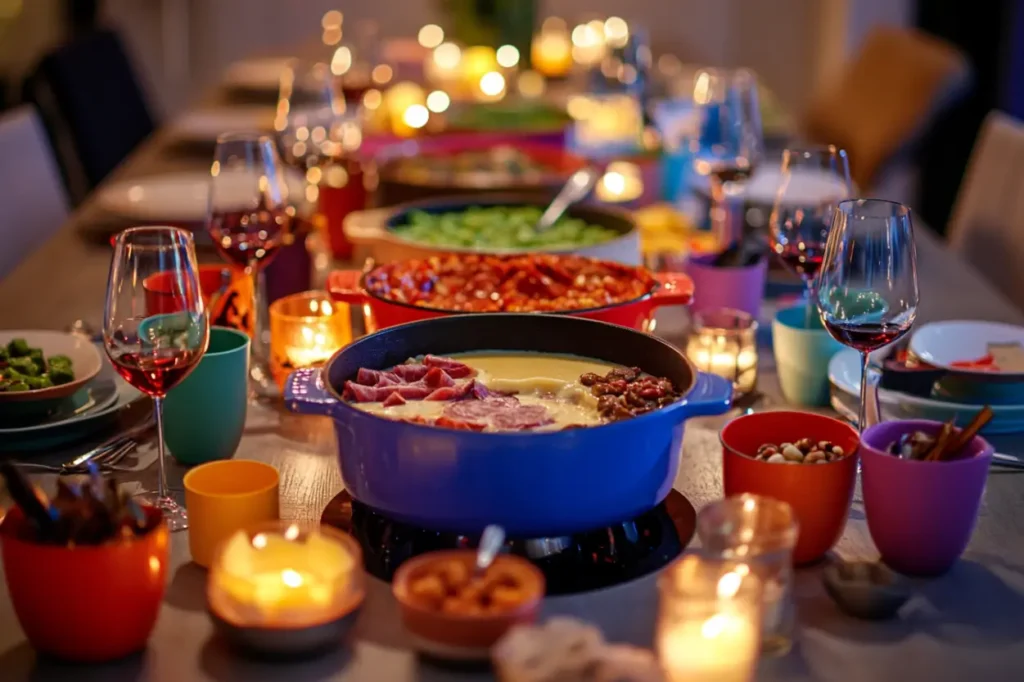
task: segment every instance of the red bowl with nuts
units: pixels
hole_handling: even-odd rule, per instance
[[[799,523],[799,535],[794,551],[794,564],[805,564],[820,559],[838,540],[845,526],[855,485],[860,438],[856,430],[845,422],[818,414],[793,411],[770,411],[741,416],[728,423],[719,434],[723,449],[723,482],[726,496],[748,493],[779,499],[791,505]]]
[[[374,330],[445,315],[503,312],[534,312],[572,315],[608,322],[646,331],[657,307],[688,304],[693,296],[693,282],[682,273],[654,273],[644,268],[570,254],[532,254],[509,256],[466,254],[447,254],[428,258],[397,261],[376,267],[365,273],[356,270],[331,272],[327,288],[335,300],[370,308]]]
[[[404,563],[395,574],[393,581],[393,593],[400,606],[403,623],[413,637],[417,647],[427,653],[445,658],[473,660],[488,658],[490,647],[514,625],[534,622],[537,618],[545,590],[545,581],[542,573],[527,560],[509,555],[499,555],[482,576],[474,576],[475,550],[450,550],[424,554]]]

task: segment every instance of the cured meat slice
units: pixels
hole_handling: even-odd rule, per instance
[[[433,388],[447,387],[454,386],[456,382],[445,370],[438,367],[431,367],[421,381],[428,387]]]
[[[355,383],[366,386],[386,386],[404,383],[401,377],[392,372],[360,368],[357,373]]]
[[[406,382],[413,382],[418,381],[426,375],[430,368],[423,364],[417,364],[412,363],[397,365],[390,371]]]
[[[453,399],[455,394],[455,389],[451,387],[441,387],[436,389],[426,396],[425,400],[430,401],[449,401]]]
[[[452,403],[444,408],[443,415],[456,419],[472,421],[476,422],[489,420],[489,418],[500,411],[514,409],[520,407],[519,401],[514,397],[510,396],[491,396],[478,400],[466,400]]]
[[[474,379],[457,386],[453,400],[476,399],[483,399],[487,397],[491,394],[485,385]]]
[[[349,381],[346,381],[344,388],[344,393],[350,396],[356,402],[378,402],[383,400],[394,391],[397,390],[397,387],[380,387],[366,386]]]
[[[503,430],[520,430],[533,428],[555,422],[546,408],[541,405],[520,405],[513,408],[504,408],[491,415],[488,420],[495,428]]]
[[[406,404],[406,400],[401,394],[395,391],[388,395],[387,398],[382,403],[384,407],[389,407],[401,405]]]
[[[432,393],[432,389],[421,384],[412,384],[381,388],[380,390],[389,392],[394,391],[407,400],[422,400]]]
[[[440,416],[434,423],[435,426],[444,427],[459,430],[464,430],[481,431],[486,428],[486,424],[480,423],[475,423],[453,419],[445,416]]]
[[[436,367],[444,370],[451,378],[464,378],[472,375],[474,371],[471,367],[461,362],[452,359],[427,354],[424,358],[424,364],[429,367]]]

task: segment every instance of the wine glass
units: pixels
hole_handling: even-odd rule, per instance
[[[138,227],[123,231],[116,238],[106,294],[103,330],[104,347],[115,369],[128,383],[153,398],[157,429],[159,475],[157,493],[142,493],[147,502],[161,509],[171,532],[188,527],[186,512],[167,492],[162,414],[162,399],[193,370],[207,349],[209,337],[209,320],[201,292],[193,238],[186,230],[170,227]],[[170,273],[169,286],[162,293],[159,313],[148,309],[146,282],[150,277]]]
[[[859,429],[865,429],[867,405],[867,373],[869,353],[899,339],[909,331],[915,319],[919,300],[915,245],[910,208],[898,203],[874,198],[841,201],[834,211],[816,289],[816,302],[824,327],[834,339],[861,352]]]
[[[806,289],[807,313],[807,327],[813,323],[813,287],[823,256],[835,205],[853,194],[846,151],[830,146],[802,149],[786,149],[783,153],[779,185],[769,222],[772,248],[783,264],[801,278]]]
[[[283,165],[272,137],[254,133],[227,133],[218,137],[211,172],[207,227],[215,247],[224,259],[235,267],[243,269],[252,281],[253,298],[249,326],[253,335],[251,373],[258,395],[273,396],[277,394],[276,384],[271,380],[267,362],[265,331],[267,301],[261,273],[281,248],[289,242],[295,211],[289,204]]]
[[[694,77],[693,99],[699,120],[698,137],[691,145],[695,147],[694,168],[699,176],[708,176],[710,181],[712,224],[720,239],[727,245],[739,239],[742,235],[731,234],[727,219],[727,200],[741,194],[745,183],[763,157],[763,136],[756,78],[749,70],[700,69]]]

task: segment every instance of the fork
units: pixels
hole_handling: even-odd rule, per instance
[[[19,468],[66,475],[85,473],[87,464],[93,463],[101,470],[125,470],[115,468],[124,458],[138,447],[138,443],[134,438],[123,436],[97,447],[70,461],[60,465],[53,465],[33,462],[17,463]]]

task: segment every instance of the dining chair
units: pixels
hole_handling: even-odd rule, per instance
[[[58,154],[64,176],[73,198],[79,200],[102,180],[155,129],[155,121],[123,43],[114,31],[98,30],[75,37],[44,56],[23,87],[26,99],[38,107]]]
[[[950,247],[969,262],[1017,306],[1024,311],[1024,171],[1024,123],[998,111],[992,111],[985,119],[973,148],[953,209],[948,233]]]
[[[66,221],[69,211],[67,198],[45,130],[34,108],[26,105],[0,114],[0,156],[4,161],[4,171],[0,177],[0,280],[4,279],[26,256],[44,243]]]
[[[814,142],[838,145],[849,152],[852,178],[860,188],[873,188],[885,165],[903,153],[925,132],[937,113],[948,106],[964,93],[969,79],[968,63],[960,51],[946,42],[913,29],[878,26],[869,33],[857,54],[847,63],[838,76],[819,88],[812,98],[803,120],[803,134]]]

